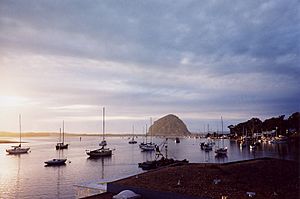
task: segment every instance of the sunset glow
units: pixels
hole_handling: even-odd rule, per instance
[[[107,107],[108,131],[121,133],[131,131],[131,125],[135,123],[142,128],[152,116],[154,120],[171,113],[176,114],[186,122],[190,131],[198,131],[210,122],[212,129],[218,129],[219,119],[222,115],[226,126],[255,117],[263,119],[284,114],[289,115],[299,109],[299,54],[297,43],[299,36],[299,28],[294,20],[297,15],[296,6],[291,3],[272,1],[261,4],[257,2],[237,3],[233,11],[227,3],[196,3],[192,6],[188,3],[167,3],[163,6],[159,3],[151,4],[144,2],[120,5],[114,1],[110,3],[86,4],[82,7],[67,1],[63,3],[67,10],[55,3],[31,2],[14,4],[6,1],[1,1],[0,28],[0,108],[0,131],[11,131],[15,129],[15,124],[7,120],[17,120],[17,114],[23,114],[26,131],[57,131],[58,121],[65,119],[71,132],[96,132],[99,128],[98,121],[101,107]],[[155,11],[154,15],[149,13],[149,5]],[[184,14],[178,11],[185,7]],[[84,10],[91,10],[88,16]],[[119,15],[115,17],[114,9]],[[278,17],[284,11],[285,15]]]

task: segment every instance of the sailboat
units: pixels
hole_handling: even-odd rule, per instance
[[[59,141],[56,145],[56,150],[64,149],[68,149],[68,144],[65,144],[64,141],[64,120],[63,123],[63,131],[62,136],[63,138],[61,143],[61,129],[60,130],[60,141],[59,139],[60,143]]]
[[[136,144],[138,142],[134,140],[134,124],[132,127],[132,131],[133,133],[132,138],[129,142],[129,144]]]
[[[207,142],[201,142],[200,145],[201,150],[205,150],[203,151],[208,152],[212,150],[213,150],[213,143],[210,138],[209,136],[207,139]],[[209,133],[209,124],[207,125],[208,129],[207,136]]]
[[[227,147],[224,147],[224,138],[222,138],[223,147],[221,148],[218,146],[219,147],[215,150],[216,156],[226,156],[227,154]],[[223,120],[221,116],[222,130],[222,135],[223,133]],[[219,145],[219,142],[218,143]]]
[[[147,123],[146,126],[146,133],[145,137],[143,139],[143,143],[142,141],[139,145],[140,148],[142,148],[142,146],[146,145],[147,141]],[[143,134],[145,132],[145,128],[143,128]],[[146,136],[146,141],[145,143],[145,138]]]
[[[147,134],[146,135],[146,143],[142,145],[140,145],[140,147],[143,152],[148,151],[154,151],[156,148],[156,144],[152,142],[152,127],[151,129],[152,122],[152,118],[150,118],[150,127],[149,129],[151,138],[151,142],[147,142]],[[146,127],[146,132],[147,132],[147,128]]]
[[[112,149],[106,148],[104,147],[108,144],[107,143],[105,139],[105,135],[104,137],[105,133],[105,107],[103,107],[103,114],[102,121],[103,119],[102,132],[102,140],[100,144],[98,145],[102,147],[101,148],[94,150],[88,150],[86,151],[87,155],[88,155],[92,158],[103,157],[107,156],[111,156],[112,154]]]
[[[19,145],[17,146],[12,146],[12,149],[6,149],[6,152],[10,154],[21,154],[28,153],[29,149],[30,149],[29,147],[25,148],[22,148],[21,143],[21,115],[19,115],[19,140],[20,138],[19,143]]]

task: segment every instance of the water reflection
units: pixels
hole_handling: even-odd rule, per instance
[[[0,145],[0,198],[73,198],[75,194],[74,192],[73,185],[92,181],[96,182],[100,179],[107,179],[129,175],[133,175],[142,171],[138,166],[139,162],[155,159],[155,152],[141,152],[139,145],[132,145],[128,144],[128,140],[123,138],[107,138],[111,146],[116,149],[111,157],[104,157],[96,159],[90,158],[85,154],[85,149],[89,148],[98,147],[94,137],[83,137],[81,142],[76,138],[70,138],[71,147],[67,150],[55,150],[56,141],[52,139],[40,138],[35,139],[31,138],[30,143],[32,152],[28,154],[16,155],[6,155],[5,149],[9,145]],[[286,144],[273,144],[263,143],[254,151],[250,151],[248,144],[245,148],[240,148],[239,143],[228,139],[220,140],[215,140],[215,145],[212,151],[206,152],[200,149],[200,142],[207,141],[204,139],[187,139],[180,139],[180,143],[176,144],[173,140],[168,140],[168,157],[180,160],[186,159],[193,163],[205,162],[206,163],[222,163],[262,157],[270,157],[288,159],[299,159],[299,144],[293,142]],[[59,167],[44,167],[44,161],[50,159],[59,157],[68,159],[67,165]],[[224,146],[228,147],[227,157],[215,157],[215,149],[218,145],[222,147],[224,141]],[[163,143],[166,139],[153,138],[153,142],[159,144]],[[143,136],[137,139],[138,143],[142,142]]]
[[[100,168],[99,165],[99,163],[101,163],[100,165],[101,167],[101,174],[100,179],[104,179],[106,178],[105,173],[105,163],[108,167],[111,162],[111,158],[112,160],[111,156],[107,156],[105,157],[88,157],[87,160],[88,161],[95,165],[98,168]]]
[[[17,189],[16,194],[16,198],[19,198],[20,186],[20,179],[21,163],[21,155],[19,154],[17,155],[15,155],[17,159],[17,169],[16,184],[16,191]]]

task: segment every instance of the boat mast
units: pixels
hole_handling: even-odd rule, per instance
[[[64,144],[64,119],[63,122],[63,139],[62,143]]]
[[[61,143],[61,127],[59,130],[60,135],[59,133],[59,143]]]
[[[20,138],[20,142],[19,146],[21,147],[21,114],[19,114],[19,138],[20,136],[19,140]]]
[[[222,131],[222,137],[223,135],[223,120],[221,115],[221,119]],[[224,136],[222,140],[222,144],[223,146],[222,147],[224,148]]]
[[[152,117],[150,117],[150,127],[149,127],[151,139],[151,144],[153,140],[152,135],[152,127],[153,129],[152,124]]]
[[[147,127],[147,123],[146,126],[146,144],[147,142],[147,129],[148,131]]]
[[[223,120],[221,115],[221,119],[222,129],[222,136],[223,134]]]
[[[132,137],[133,135],[132,139],[133,141],[134,137],[134,125],[132,125]]]
[[[207,124],[207,131],[209,134],[209,124]]]
[[[103,109],[102,114],[103,112],[102,119],[102,124],[103,122],[102,127],[102,129],[103,133],[102,131],[103,135],[103,142],[105,140],[104,136],[105,128],[105,107],[103,107]]]

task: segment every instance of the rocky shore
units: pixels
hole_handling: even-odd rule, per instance
[[[249,197],[246,192],[256,193],[253,198],[265,199],[266,198],[280,198],[299,199],[299,181],[300,177],[299,172],[299,162],[266,158],[261,159],[251,160],[232,163],[218,164],[190,164],[174,167],[169,167],[148,172],[111,183],[115,186],[123,186],[140,189],[151,190],[158,192],[171,192],[183,195],[204,198],[220,199],[223,195],[229,199],[234,198],[244,199]],[[95,198],[111,198],[112,193],[107,193],[106,195],[94,197]],[[144,194],[142,198],[149,198]]]

